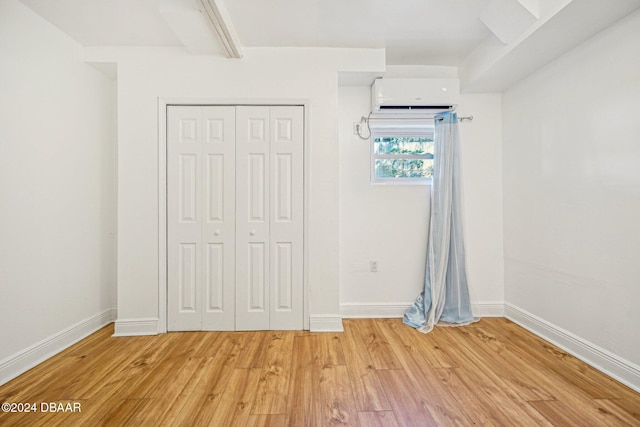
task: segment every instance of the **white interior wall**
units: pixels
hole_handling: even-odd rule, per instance
[[[430,187],[422,185],[370,185],[370,145],[353,133],[353,124],[370,111],[370,88],[366,86],[340,86],[340,298],[342,314],[346,316],[401,316],[420,292],[424,282]],[[503,302],[501,140],[501,94],[462,95],[458,111],[460,115],[474,115],[473,123],[462,122],[459,127],[462,146],[465,195],[464,207],[468,270],[474,313],[478,315],[501,315]],[[396,67],[387,72],[392,76],[416,77]],[[378,261],[378,272],[370,272],[370,260]],[[418,69],[421,75],[434,71],[422,68]],[[439,68],[435,72],[439,75],[450,73]]]
[[[194,56],[181,49],[109,48],[87,48],[87,56],[92,60],[116,60],[118,64],[118,229],[118,317],[116,334],[152,333],[161,329],[159,307],[159,201],[159,155],[159,117],[158,106],[159,98],[191,102],[272,103],[282,99],[308,103],[308,122],[307,183],[308,211],[307,222],[309,309],[311,316],[329,329],[341,327],[339,315],[338,162],[338,71],[380,71],[384,66],[384,50],[348,49],[299,49],[291,48],[245,49],[245,56],[241,61],[209,56]]]
[[[464,204],[463,212],[469,286],[475,315],[486,316],[503,316],[504,288],[503,238],[502,153],[502,114],[501,110],[502,100],[501,94],[463,94],[457,109],[460,116],[473,115],[473,122],[461,122],[459,128],[462,153]]]
[[[503,97],[503,144],[505,271],[505,300],[514,309],[513,314],[574,341],[609,360],[627,361],[627,374],[635,371],[636,381],[640,380],[640,335],[637,330],[640,320],[637,304],[640,299],[640,271],[637,267],[637,257],[640,252],[640,124],[638,117],[640,94],[640,60],[637,43],[640,38],[640,13],[636,12],[563,56],[508,90]]]
[[[83,62],[83,47],[16,0],[0,1],[0,198],[0,336],[0,381],[56,350],[55,341],[63,331],[76,327],[65,339],[78,339],[88,322],[110,321],[116,270],[116,206],[115,82]],[[16,358],[22,362],[13,364]]]
[[[426,252],[427,221],[429,209],[429,187],[416,185],[370,185],[370,140],[362,140],[353,133],[353,123],[358,121],[370,111],[370,88],[366,86],[340,87],[340,296],[341,310],[344,315],[357,314],[392,315],[408,305],[419,293],[420,284],[424,279],[424,259]],[[370,272],[370,260],[378,261],[378,272]]]

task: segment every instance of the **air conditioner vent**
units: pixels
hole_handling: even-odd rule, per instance
[[[455,79],[399,78],[381,78],[374,80],[372,86],[372,113],[399,114],[405,113],[410,114],[424,113],[431,114],[454,110],[458,104],[459,94],[459,81]]]
[[[456,106],[448,105],[417,105],[413,106],[397,105],[381,105],[379,108],[380,111],[391,110],[432,110],[447,111],[451,110]]]

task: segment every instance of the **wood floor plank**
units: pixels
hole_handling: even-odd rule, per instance
[[[320,367],[320,376],[319,380],[321,396],[320,398],[323,411],[323,426],[357,426],[359,425],[354,397],[346,366],[340,366],[324,365]]]
[[[353,323],[354,329],[359,333],[361,338],[365,344],[370,356],[375,369],[401,369],[400,364],[392,346],[388,342],[384,334],[382,333],[378,324],[374,319],[361,319],[360,321]]]
[[[200,358],[168,358],[158,362],[136,386],[130,388],[125,394],[126,398],[131,399],[156,398],[169,394],[178,394],[184,386],[182,380],[186,381],[196,372],[200,375],[204,359]],[[166,378],[172,378],[169,383]]]
[[[286,413],[286,424],[290,426],[322,426],[322,411],[320,405],[319,374],[318,349],[318,337],[313,335],[294,337],[294,343],[292,361],[292,370],[288,393],[288,403]]]
[[[248,369],[234,368],[227,386],[215,411],[209,423],[210,426],[222,426],[243,425],[247,424],[260,373],[260,369]]]
[[[345,331],[342,338],[342,343],[347,369],[352,385],[357,406],[357,411],[379,411],[390,410],[391,408],[379,379],[375,374],[375,370],[373,363],[359,334],[354,325],[355,320],[349,319],[344,320],[344,327]]]
[[[170,346],[179,340],[180,336],[175,336],[167,340],[153,340],[152,344],[129,354],[129,361],[121,366],[119,370],[111,372],[109,378],[97,384],[102,384],[83,405],[82,413],[77,416],[70,417],[70,421],[76,422],[80,425],[100,425],[111,410],[123,401],[131,390],[140,390],[147,389],[144,385],[149,375],[155,373],[158,366],[171,360],[164,357],[165,352],[170,352]],[[160,388],[171,387],[163,382],[158,383]],[[146,399],[149,405],[156,403],[151,399]],[[141,415],[149,415],[148,411]],[[128,399],[132,401],[141,399]]]
[[[510,351],[506,343],[477,324],[459,331],[458,343],[462,342],[462,335],[464,335],[464,341],[469,347],[473,347],[475,353],[485,361],[499,358],[503,363],[495,365],[495,370],[504,381],[526,401],[543,400],[556,400],[558,388],[547,376],[537,374],[537,370],[529,363]]]
[[[532,362],[536,368],[542,368],[572,384],[586,393],[594,399],[608,399],[624,397],[630,392],[632,396],[634,392],[621,384],[559,348],[530,333],[523,333],[523,328],[505,319],[496,319],[496,322],[486,322],[486,329],[497,335],[503,336],[513,352],[519,356],[528,358],[534,355]]]
[[[45,400],[74,398],[78,399],[86,397],[83,392],[75,392],[74,384],[87,385],[85,378],[95,379],[97,375],[95,369],[105,369],[105,363],[95,364],[95,360],[105,360],[110,362],[112,357],[126,355],[125,351],[132,342],[140,342],[141,340],[130,340],[114,343],[104,334],[105,328],[99,331],[95,335],[102,337],[103,341],[95,342],[92,334],[89,341],[95,344],[93,348],[81,344],[73,347],[58,355],[60,362],[57,368],[57,377],[48,379],[48,370],[46,361],[44,370],[40,366],[33,369],[30,375],[22,378],[30,378],[30,384],[19,379],[10,383],[7,389],[24,393],[34,399]],[[19,398],[19,393],[13,394],[9,391],[13,398]],[[152,341],[142,340],[145,344]],[[47,387],[42,387],[43,383],[47,384]]]
[[[103,425],[106,419],[113,415],[113,410],[119,406],[125,400],[122,393],[125,389],[124,385],[118,381],[116,381],[103,387],[93,394],[92,398],[82,402],[82,412],[79,414],[75,414],[66,421],[61,423],[49,421],[45,425]],[[56,422],[60,420],[56,414],[53,418]]]
[[[403,345],[409,349],[414,348],[418,352],[422,354],[425,361],[430,368],[453,368],[458,366],[447,352],[445,347],[438,340],[439,335],[438,333],[441,328],[435,330],[428,334],[424,334],[414,329],[403,324],[401,319],[383,319],[385,330],[392,330],[402,337]]]
[[[631,416],[636,419],[636,423],[640,426],[640,399],[635,399],[632,397],[625,397],[620,399],[616,399],[596,400],[600,405],[605,405],[608,407],[613,407],[618,408],[611,411],[615,412],[621,410],[625,412]]]
[[[213,357],[217,352],[221,342],[225,339],[227,332],[213,332],[205,332],[197,346],[191,354],[192,357],[203,357],[201,358]]]
[[[58,354],[61,357],[82,355],[95,349],[102,343],[108,343],[109,339],[114,334],[114,324],[109,324],[100,329],[86,338],[76,343]],[[148,338],[146,337],[126,337],[129,338]]]
[[[160,339],[155,340],[148,346],[136,352],[131,352],[129,358],[109,374],[109,379],[103,383],[106,390],[117,390],[122,394],[121,398],[144,395],[140,390],[148,389],[148,385],[146,379],[154,376],[155,369],[168,359],[167,355],[171,349],[179,340],[180,336],[166,334]]]
[[[101,353],[88,356],[84,359],[87,363],[85,369],[76,369],[65,381],[60,384],[60,398],[73,400],[88,399],[92,397],[92,393],[96,391],[95,384],[105,383],[107,378],[112,378],[114,374],[121,370],[123,366],[131,362],[132,356],[149,350],[156,352],[159,347],[160,342],[146,339],[128,339],[134,337],[126,337],[125,340],[119,340],[111,341],[112,344]],[[101,363],[96,363],[100,360],[105,361]],[[86,381],[90,377],[93,381]]]
[[[183,426],[208,425],[219,403],[237,362],[238,355],[241,349],[239,340],[229,332],[224,338],[215,355],[206,359],[199,379],[192,391],[186,398],[182,408],[175,418],[174,425]]]
[[[264,335],[270,337],[264,365],[262,369],[260,379],[258,383],[255,401],[252,410],[251,414],[284,414],[286,410],[289,385],[291,374],[294,338],[294,333],[290,331],[282,331]]]
[[[204,370],[203,369],[207,359],[205,358],[189,358],[173,361],[170,364],[170,369],[166,374],[171,377],[171,381],[167,382],[165,377],[164,384],[158,384],[158,387],[149,391],[145,396],[146,399],[153,399],[153,403],[150,408],[144,419],[140,420],[145,422],[139,425],[161,425],[163,420],[168,421],[173,421],[182,410],[190,397]],[[161,375],[166,375],[161,370]]]
[[[448,376],[442,376],[440,371],[446,370],[446,368],[434,369],[429,367],[423,355],[416,346],[403,347],[403,328],[391,328],[384,333],[391,346],[395,348],[404,348],[403,352],[399,352],[398,358],[400,366],[404,369],[408,379],[412,385],[412,389],[420,396],[424,405],[438,425],[472,425],[472,418],[466,414],[468,410],[476,408],[476,406],[467,401],[461,406],[457,393],[465,392],[456,388]],[[486,421],[479,412],[474,413],[482,421]]]
[[[268,343],[270,339],[269,335],[258,331],[247,332],[248,337],[245,345],[239,355],[237,366],[239,368],[262,368],[264,364],[267,353]]]
[[[105,338],[108,342],[118,341],[119,344],[126,344],[123,353],[127,356],[123,361],[122,365],[97,378],[89,376],[85,377],[80,377],[81,381],[77,381],[79,372],[83,372],[86,365],[78,362],[88,360],[82,357],[87,352],[74,352],[72,356],[56,356],[53,360],[58,360],[62,369],[52,369],[44,373],[36,371],[36,382],[26,387],[22,393],[23,397],[18,401],[49,402],[59,401],[64,393],[64,386],[70,384],[80,384],[88,390],[91,400],[82,400],[82,412],[71,417],[63,413],[45,413],[38,416],[43,425],[57,425],[59,421],[68,419],[72,423],[78,422],[82,426],[84,420],[92,420],[85,425],[95,424],[122,398],[121,394],[126,386],[130,386],[141,380],[156,362],[162,358],[162,350],[167,343],[165,339],[152,339],[155,337],[135,337],[135,339],[117,340],[109,336]],[[111,365],[110,353],[105,353],[96,357],[88,358],[89,362],[95,365]],[[79,370],[74,373],[73,366],[74,362],[78,364]],[[0,425],[4,424],[0,413]],[[93,372],[100,372],[97,367]],[[12,399],[8,401],[17,401]]]
[[[258,414],[256,415],[250,415],[247,421],[246,427],[285,427],[285,414],[272,415],[274,414]]]
[[[622,419],[632,419],[636,420],[632,424],[640,425],[640,400],[629,398],[621,398],[617,399],[596,399],[595,401],[599,408],[602,408],[607,411],[615,414]]]
[[[388,390],[393,390],[393,393],[389,393],[388,398],[392,408],[395,418],[402,427],[419,427],[434,426],[438,425],[436,421],[431,414],[425,407],[424,401],[422,400],[420,391],[415,389],[407,373],[403,370],[380,370],[376,372],[379,377],[383,387]]]
[[[0,413],[0,426],[79,426],[122,425],[185,426],[202,425],[303,426],[358,425],[365,426],[464,425],[552,426],[561,425],[640,425],[640,394],[608,377],[505,319],[482,319],[479,323],[459,328],[437,328],[425,336],[402,324],[401,319],[344,319],[345,333],[314,333],[307,331],[219,332],[172,333],[143,337],[112,337],[113,326],[104,328],[8,383],[0,386],[0,402],[17,402],[74,402],[81,404],[81,413],[42,412],[34,414]]]
[[[594,392],[593,388],[589,381],[581,381],[577,376],[573,379],[585,387],[572,387],[576,382],[567,380],[567,376],[554,374],[555,370],[546,362],[540,362],[539,354],[533,347],[527,356],[532,360],[523,359],[524,354],[511,344],[511,340],[507,339],[499,333],[494,333],[477,324],[459,333],[468,334],[468,338],[479,347],[486,346],[486,349],[499,353],[506,363],[496,366],[496,370],[504,377],[508,378],[509,385],[528,401],[536,401],[529,392],[533,384],[556,398],[539,400],[557,400],[572,408],[582,408],[585,413],[603,411],[592,397],[594,393],[601,395],[607,395],[611,392]]]
[[[0,402],[19,402],[34,401],[34,399],[41,399],[49,393],[51,388],[55,387],[56,380],[59,378],[64,378],[64,373],[72,372],[78,360],[71,357],[67,357],[63,358],[57,357],[54,364],[52,359],[48,360],[52,363],[47,363],[47,368],[43,369],[39,366],[30,370],[21,376],[0,387]],[[2,415],[0,412],[0,420],[2,420]]]
[[[400,427],[395,418],[393,411],[367,411],[365,412],[358,412],[358,419],[361,427]]]
[[[537,411],[555,425],[575,425],[576,420],[581,419],[590,424],[596,426],[630,426],[637,425],[637,420],[628,414],[621,412],[613,413],[601,407],[591,406],[577,406],[570,405],[562,401],[536,401],[530,403]]]
[[[474,415],[496,420],[495,425],[516,425],[527,426],[534,425],[541,426],[550,425],[547,420],[536,411],[519,395],[509,385],[496,371],[496,366],[504,362],[494,357],[487,359],[475,351],[474,347],[465,341],[459,342],[460,328],[436,328],[431,332],[439,335],[438,339],[458,366],[453,371],[465,387],[473,392],[475,399],[471,401],[474,406],[477,398],[481,407],[489,408],[489,411],[479,411]]]
[[[125,399],[120,401],[120,403],[112,408],[100,422],[100,425],[105,426],[138,426],[145,425],[144,419],[150,411],[150,407],[153,403],[153,400],[149,399]]]
[[[342,333],[323,333],[318,335],[319,341],[319,348],[320,362],[322,365],[339,366],[345,365],[345,361],[341,339]]]

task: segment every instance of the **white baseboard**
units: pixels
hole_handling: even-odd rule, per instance
[[[504,317],[505,309],[505,304],[502,302],[484,302],[472,304],[472,312],[474,316],[479,317]]]
[[[340,313],[343,318],[401,318],[413,303],[346,303],[340,305]]]
[[[404,314],[411,306],[413,302],[405,303],[377,303],[373,304],[367,303],[348,303],[340,305],[340,313],[343,318],[401,318]],[[472,304],[472,311],[475,316],[482,317],[504,317],[504,304],[496,302],[488,302],[486,303],[478,303]]]
[[[114,333],[113,337],[130,336],[158,335],[158,318],[141,318],[139,319],[119,319],[115,321]]]
[[[110,323],[112,323],[116,315],[116,309],[108,309],[103,312],[79,322],[1,361],[0,362],[0,385],[2,385],[62,351],[84,338]]]
[[[640,366],[624,359],[565,330],[542,319],[518,307],[505,303],[505,317],[549,342],[561,348],[581,360],[640,393]]]
[[[342,322],[342,316],[338,315],[310,315],[309,323],[311,332],[343,332],[344,330]]]

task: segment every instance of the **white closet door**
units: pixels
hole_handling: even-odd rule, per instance
[[[236,110],[236,238],[236,330],[269,330],[269,302],[270,298],[269,279],[269,213],[269,171],[270,107],[243,107],[239,106]]]
[[[282,107],[270,108],[271,137],[270,152],[270,173],[271,177],[270,206],[270,279],[271,284],[270,303],[270,329],[276,330],[289,329],[301,330],[303,326],[303,133],[303,107]]]
[[[204,137],[202,147],[204,180],[203,184],[204,196],[202,237],[203,241],[203,313],[202,330],[235,330],[235,138],[235,107],[202,107],[203,129]]]
[[[234,107],[186,107],[168,107],[167,154],[167,165],[168,277],[168,330],[199,330],[203,329],[234,330],[234,275],[235,271],[234,234],[234,197],[235,191],[234,174],[235,116]]]
[[[303,107],[220,107],[168,106],[167,154],[168,288],[168,330],[238,330],[303,329]]]
[[[237,107],[236,150],[236,202],[237,212],[236,235],[236,279],[237,283],[236,330],[289,329],[303,329],[303,107],[276,107]]]

